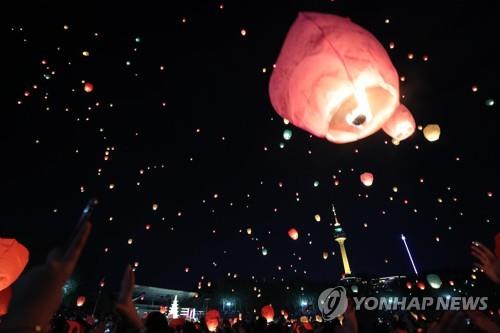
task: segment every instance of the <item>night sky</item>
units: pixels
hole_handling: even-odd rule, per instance
[[[41,262],[49,249],[64,240],[75,224],[87,200],[95,195],[101,202],[93,219],[94,229],[78,269],[83,284],[96,286],[101,278],[114,282],[128,263],[138,262],[137,283],[169,288],[195,290],[199,281],[217,281],[231,273],[243,279],[262,278],[290,281],[301,279],[333,283],[343,271],[340,254],[332,235],[332,202],[348,236],[346,246],[353,273],[380,276],[413,272],[399,235],[404,233],[420,271],[469,270],[473,263],[468,244],[475,239],[491,247],[498,228],[498,147],[499,63],[496,48],[500,38],[499,3],[495,1],[454,1],[437,8],[431,3],[412,1],[398,6],[381,1],[216,1],[191,1],[137,2],[107,8],[87,0],[64,6],[47,1],[4,10],[9,17],[4,21],[2,111],[0,139],[3,159],[0,236],[17,238],[31,250],[31,264]],[[352,144],[335,145],[284,122],[271,106],[268,93],[269,78],[287,32],[299,12],[306,10],[346,16],[374,34],[385,47],[400,75],[406,78],[399,89],[419,125],[440,124],[441,138],[429,143],[419,130],[396,147],[382,131]],[[364,187],[358,176],[368,170],[376,177],[371,187]],[[286,233],[292,226],[299,231],[298,241],[291,240]],[[94,90],[85,93],[83,82],[93,83]],[[283,138],[285,128],[293,131],[290,141]],[[323,260],[323,251],[331,252],[327,260]]]

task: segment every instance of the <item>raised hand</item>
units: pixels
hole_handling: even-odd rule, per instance
[[[479,261],[474,264],[483,271],[491,280],[497,284],[500,284],[500,259],[495,256],[492,251],[482,244],[477,242],[476,242],[471,245],[471,254]]]
[[[136,310],[135,305],[132,299],[135,282],[135,275],[130,265],[128,265],[125,271],[122,279],[120,292],[119,294],[118,301],[116,305],[116,309],[120,314],[128,323],[133,329],[141,329],[144,327],[143,323],[141,319],[138,315]]]
[[[91,224],[87,221],[82,224],[65,252],[63,253],[58,249],[53,249],[49,254],[45,264],[36,266],[21,276],[19,280],[13,285],[13,297],[9,306],[9,310],[0,327],[0,331],[43,332],[49,331],[50,326],[50,322],[54,313],[56,312],[60,305],[62,294],[62,287],[72,274],[88,238],[91,230]]]

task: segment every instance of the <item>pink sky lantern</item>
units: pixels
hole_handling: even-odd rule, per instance
[[[261,313],[262,317],[264,317],[268,323],[272,322],[274,319],[274,310],[271,304],[264,306],[261,309]]]
[[[324,137],[333,143],[348,143],[364,138],[379,130],[392,115],[399,103],[399,85],[398,74],[384,48],[372,34],[348,19],[333,15],[301,11],[290,29],[281,50],[270,80],[269,89],[271,102],[277,113],[297,126],[319,137]]]
[[[0,238],[0,291],[10,286],[20,275],[24,269],[28,261],[29,256],[29,252],[24,246],[13,239]]]
[[[289,229],[288,233],[289,237],[293,240],[297,240],[299,236],[298,231],[294,228],[290,228],[292,229]]]
[[[416,126],[414,118],[409,110],[402,104],[400,104],[395,111],[389,120],[384,124],[383,128],[384,132],[396,140],[401,141],[406,139],[414,133]]]
[[[360,175],[360,179],[363,184],[364,185],[368,187],[369,187],[373,184],[374,178],[373,174],[369,172],[365,172]]]
[[[77,299],[76,305],[78,306],[76,307],[81,307],[85,304],[86,298],[85,296],[79,296]]]
[[[205,317],[205,322],[209,331],[211,332],[215,332],[218,326],[220,318],[220,314],[217,310],[213,309],[207,311]]]
[[[94,85],[92,83],[88,82],[84,84],[84,91],[88,93],[92,92],[94,88]]]

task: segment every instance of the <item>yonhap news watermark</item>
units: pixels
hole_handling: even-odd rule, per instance
[[[433,310],[440,311],[481,310],[487,310],[488,297],[460,296],[450,296],[429,297],[383,296],[376,297],[372,296],[366,297],[352,297],[352,305],[355,310],[384,311],[390,310],[417,311]],[[346,290],[343,286],[339,286],[332,288],[328,288],[321,293],[318,299],[318,306],[321,313],[325,320],[332,320],[341,315],[347,310],[348,304],[348,299]]]

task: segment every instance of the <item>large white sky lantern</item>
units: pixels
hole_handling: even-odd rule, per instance
[[[336,143],[352,142],[370,135],[382,128],[383,124],[389,119],[399,104],[399,85],[398,74],[383,46],[371,33],[346,18],[333,15],[308,12],[301,12],[289,30],[278,58],[270,80],[269,89],[271,102],[276,111],[295,125],[315,135]]]

